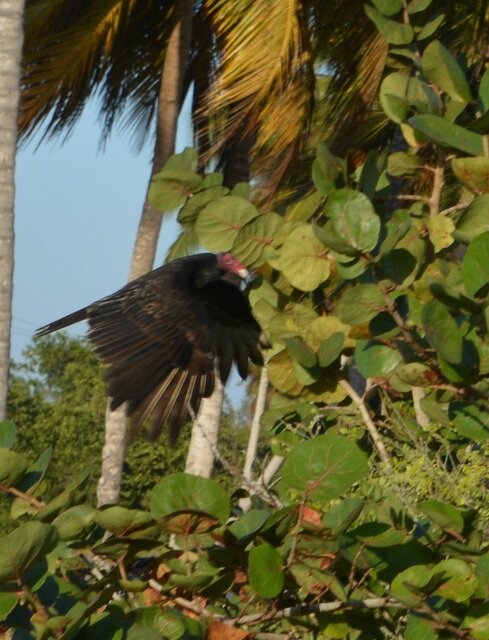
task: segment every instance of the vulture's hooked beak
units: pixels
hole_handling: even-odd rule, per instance
[[[246,270],[246,273],[242,278],[240,285],[240,290],[244,293],[246,293],[251,287],[255,279],[255,274]]]

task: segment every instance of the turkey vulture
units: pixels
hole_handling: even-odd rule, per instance
[[[252,315],[250,305],[238,286],[251,277],[246,269],[231,253],[205,253],[177,259],[130,282],[118,291],[75,312],[40,328],[36,335],[41,336],[86,319],[89,323],[89,339],[106,367],[105,372],[112,410],[126,402],[128,415],[132,416],[131,429],[133,435],[148,419],[148,437],[153,441],[159,434],[163,426],[167,424],[170,443],[175,443],[182,425],[192,413],[197,413],[201,398],[210,396],[214,389],[217,359],[220,378],[225,384],[234,360],[241,378],[247,377],[249,360],[256,364],[264,364],[259,345],[267,346],[258,324]]]

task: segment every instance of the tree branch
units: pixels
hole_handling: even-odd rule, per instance
[[[385,446],[378,430],[370,415],[363,398],[358,395],[350,384],[345,380],[340,380],[339,383],[345,390],[353,402],[357,405],[365,425],[377,449],[380,456],[386,467],[390,470],[393,468]]]

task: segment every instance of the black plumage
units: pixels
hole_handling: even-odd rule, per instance
[[[104,366],[112,410],[126,402],[131,421],[131,432],[136,433],[143,423],[147,423],[149,439],[155,439],[167,424],[170,443],[175,442],[183,423],[198,410],[201,398],[210,396],[214,389],[217,363],[219,377],[225,384],[234,361],[242,378],[247,376],[249,362],[264,364],[259,345],[266,346],[259,325],[253,317],[249,303],[239,288],[240,282],[249,275],[246,269],[230,253],[200,254],[175,260],[131,282],[113,294],[39,329],[37,335],[44,335],[85,319],[89,322],[88,336]]]

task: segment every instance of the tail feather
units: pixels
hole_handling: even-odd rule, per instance
[[[81,309],[59,319],[39,328],[36,332],[36,336],[40,337],[46,335],[50,333],[67,327],[88,318],[88,307],[86,307]]]

